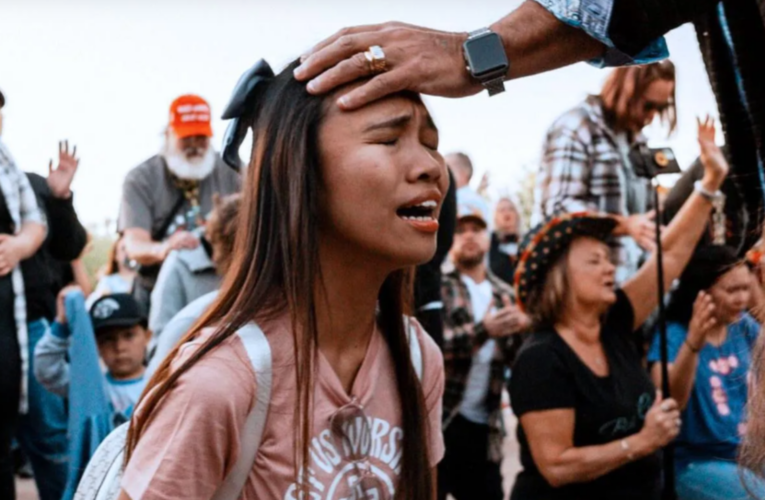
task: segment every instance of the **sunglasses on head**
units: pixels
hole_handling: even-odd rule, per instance
[[[644,104],[644,111],[647,113],[652,112],[663,113],[667,111],[672,105],[672,101],[662,102],[664,103],[647,100]]]

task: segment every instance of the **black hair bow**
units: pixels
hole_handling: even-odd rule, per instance
[[[237,172],[241,170],[243,163],[239,155],[239,150],[256,113],[259,108],[258,102],[275,76],[270,66],[265,60],[261,59],[241,76],[235,87],[230,100],[222,116],[223,120],[232,120],[228,126],[223,140],[222,157],[223,161]]]

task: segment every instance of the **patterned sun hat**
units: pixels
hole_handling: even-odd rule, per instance
[[[575,238],[584,236],[606,241],[610,236],[617,223],[615,219],[611,217],[591,212],[579,212],[550,217],[527,233],[524,238],[519,249],[519,257],[514,280],[517,301],[521,309],[525,310],[529,297],[534,289],[543,285],[549,268],[568,247]]]

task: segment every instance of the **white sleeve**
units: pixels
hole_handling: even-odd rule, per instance
[[[65,326],[55,323],[45,333],[35,348],[33,365],[35,377],[46,390],[63,397],[68,397],[69,384],[70,380],[69,364],[66,358],[71,340],[63,335],[56,335],[52,332],[53,328],[62,333]]]

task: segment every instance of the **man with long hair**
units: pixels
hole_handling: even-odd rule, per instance
[[[630,153],[636,145],[647,142],[641,131],[658,117],[667,125],[671,133],[676,128],[675,85],[675,67],[669,60],[649,65],[620,68],[613,71],[607,79],[599,95],[589,97],[583,102],[557,119],[548,132],[535,190],[535,204],[532,225],[558,213],[574,213],[587,211],[607,213],[618,221],[612,246],[617,267],[617,282],[623,282],[637,270],[642,257],[642,250],[650,251],[654,245],[655,231],[653,207],[649,181],[638,177],[635,173],[630,158]]]
[[[295,74],[299,80],[308,82],[309,93],[323,94],[345,83],[362,77],[367,79],[363,85],[345,93],[336,100],[341,109],[351,110],[401,89],[447,97],[465,97],[487,90],[493,95],[503,88],[503,80],[517,79],[587,60],[599,67],[649,63],[668,57],[667,45],[662,35],[687,22],[693,22],[718,104],[734,175],[746,217],[731,236],[750,245],[757,239],[763,216],[763,186],[759,170],[765,155],[765,72],[763,68],[762,48],[765,44],[765,0],[591,0],[574,2],[566,0],[526,0],[514,11],[484,28],[464,26],[475,31],[448,32],[395,22],[346,28],[316,45],[303,59]],[[384,59],[383,72],[378,71],[379,65],[365,64],[364,51],[373,46],[379,47]],[[466,55],[473,61],[466,70]]]
[[[128,257],[141,265],[134,287],[136,297],[145,306],[149,306],[150,296],[161,264],[172,250],[198,248],[200,240],[198,234],[212,208],[212,200],[215,192],[223,196],[240,191],[240,177],[224,164],[211,145],[212,129],[210,123],[211,111],[208,103],[199,96],[185,95],[175,99],[170,108],[170,121],[163,150],[131,171],[125,179],[118,228],[123,237]]]

